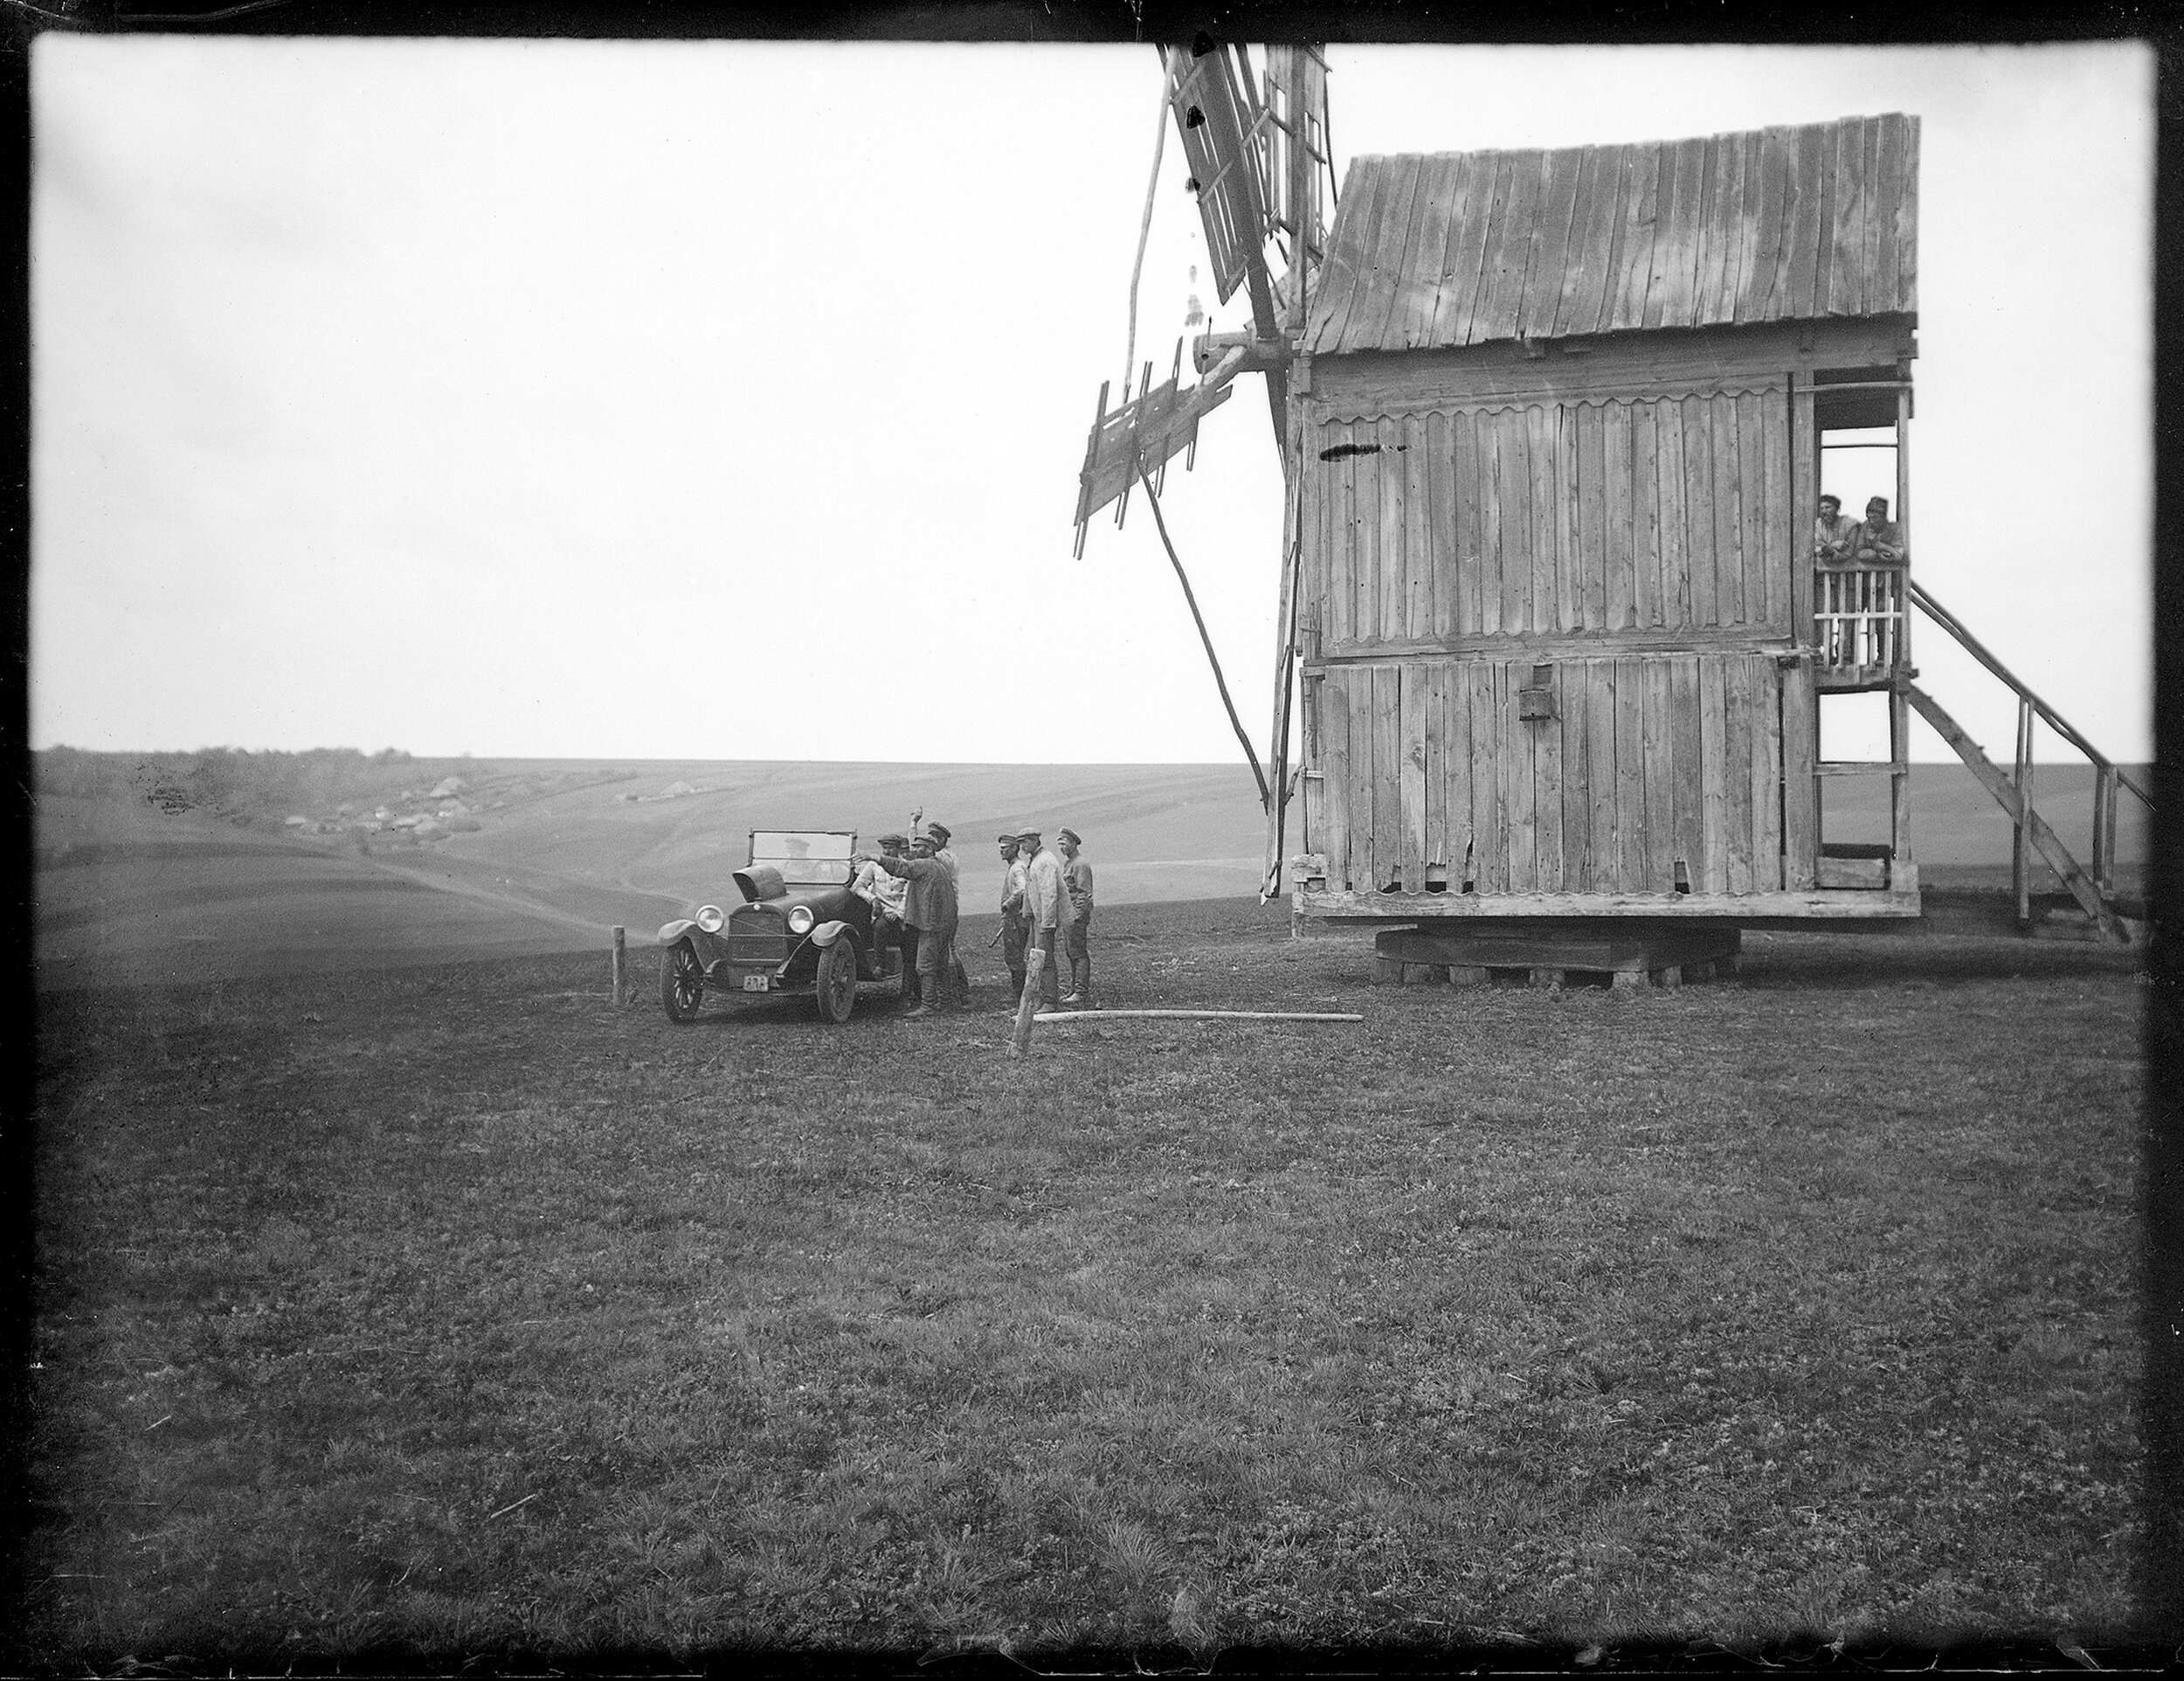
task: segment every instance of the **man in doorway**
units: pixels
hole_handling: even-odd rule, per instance
[[[916,1018],[949,1005],[954,937],[958,919],[955,881],[946,866],[936,860],[930,835],[920,835],[912,841],[912,854],[908,860],[883,855],[870,861],[891,875],[905,879],[909,883],[904,922],[916,931],[916,973],[918,985],[916,1001],[904,1013],[905,1019]]]
[[[1057,949],[1065,937],[1063,930],[1068,919],[1068,896],[1061,861],[1043,846],[1040,830],[1028,827],[1018,835],[1019,854],[1026,859],[1026,919],[1030,943],[1043,951],[1043,963],[1038,978],[1042,1004],[1049,1009],[1060,1007]]]
[[[1857,529],[1856,522],[1842,514],[1840,498],[1829,494],[1820,496],[1813,543],[1814,559],[1820,563],[1842,561],[1849,557],[1852,535]]]
[[[1093,870],[1080,854],[1082,841],[1074,830],[1065,827],[1058,832],[1068,903],[1065,927],[1061,930],[1066,940],[1071,975],[1071,991],[1060,1000],[1065,1007],[1091,1008],[1089,931],[1094,907]]]
[[[999,836],[999,855],[1005,868],[1001,901],[1001,941],[1004,960],[1012,978],[1012,1006],[1019,999],[1026,979],[1027,925],[1024,915],[1028,872],[1020,856],[1019,837],[1013,833]]]
[[[1876,495],[1867,502],[1864,521],[1852,530],[1852,557],[1863,565],[1888,565],[1902,564],[1906,558],[1906,548],[1898,525],[1888,519],[1889,503],[1886,498]]]

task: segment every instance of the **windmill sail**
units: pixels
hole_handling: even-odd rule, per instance
[[[1165,51],[1169,94],[1198,200],[1218,297],[1225,303],[1263,262],[1262,249],[1269,232],[1265,156],[1258,142],[1248,64],[1240,77],[1228,49],[1217,47],[1200,55],[1179,45]]]
[[[1126,498],[1130,487],[1137,481],[1141,460],[1148,474],[1159,474],[1171,457],[1195,446],[1199,418],[1226,402],[1231,391],[1226,381],[1203,383],[1185,391],[1178,389],[1180,349],[1178,345],[1178,372],[1158,387],[1151,387],[1151,363],[1146,364],[1145,390],[1111,413],[1106,408],[1109,388],[1102,384],[1098,413],[1088,443],[1075,515],[1077,552],[1081,553],[1090,515],[1110,502]]]

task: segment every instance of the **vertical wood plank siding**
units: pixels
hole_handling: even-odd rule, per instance
[[[1427,779],[1427,668],[1419,661],[1405,661],[1392,669],[1397,683],[1398,765],[1400,870],[1403,890],[1411,894],[1425,891],[1425,867],[1430,857]]]
[[[1788,393],[1778,388],[1704,396],[1524,405],[1321,425],[1318,449],[1364,446],[1325,463],[1318,499],[1330,509],[1315,576],[1328,605],[1325,635],[1332,651],[1455,634],[1546,635],[1650,629],[1746,628],[1776,638],[1789,634],[1796,491],[1790,481]]]
[[[1400,883],[1405,892],[1424,891],[1429,866],[1439,866],[1452,893],[1471,880],[1477,892],[1676,892],[1679,865],[1689,891],[1719,895],[1773,891],[1796,877],[1794,852],[1785,868],[1784,773],[1811,765],[1797,720],[1809,727],[1811,702],[1767,654],[1738,652],[1572,660],[1556,666],[1556,716],[1520,721],[1516,695],[1530,681],[1531,660],[1394,660],[1330,668],[1322,683],[1317,724],[1320,770],[1312,841],[1327,856],[1330,879],[1356,888]],[[1794,727],[1788,739],[1773,724],[1779,714]]]

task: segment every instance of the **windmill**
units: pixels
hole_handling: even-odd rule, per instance
[[[1243,372],[1263,375],[1286,487],[1270,777],[1227,706],[1258,778],[1268,823],[1267,898],[1291,870],[1295,915],[1374,929],[1383,965],[1427,977],[1600,974],[1618,985],[1733,967],[1743,927],[1918,917],[1922,889],[1911,843],[1909,726],[1915,709],[1964,760],[2013,820],[2017,923],[2029,927],[2035,850],[2099,937],[2124,937],[2111,892],[2117,790],[2153,799],[1996,661],[1911,575],[1909,431],[1918,345],[1918,118],[1901,112],[1669,140],[1356,157],[1337,215],[1323,237],[1317,203],[1325,149],[1325,65],[1310,48],[1268,50],[1261,82],[1243,48],[1204,44],[1164,52],[1164,105],[1188,156],[1217,294],[1248,295],[1249,327],[1195,341],[1196,386],[1142,376],[1111,414],[1104,389],[1081,480],[1077,522],[1142,485],[1187,598],[1191,588],[1162,522],[1156,476]],[[1915,607],[2018,695],[2017,775],[2007,776],[1917,682],[1909,638]],[[2093,764],[2092,868],[2082,869],[2031,806],[2031,730],[2039,718]],[[1814,540],[1827,449],[1890,449],[1895,493],[1855,550]],[[1886,759],[1826,759],[1820,718],[1872,695],[1889,709]],[[1842,832],[1822,791],[1847,776],[1887,781],[1888,840]],[[1284,813],[1299,789],[1296,856],[1284,858]],[[1289,745],[1293,693],[1301,726],[1294,779]]]
[[[1112,502],[1121,526],[1134,485],[1143,485],[1207,653],[1231,722],[1253,767],[1268,820],[1268,897],[1278,888],[1283,814],[1289,794],[1287,767],[1298,510],[1296,422],[1290,412],[1292,369],[1324,241],[1321,193],[1328,173],[1325,62],[1315,45],[1268,46],[1262,73],[1254,70],[1248,47],[1200,38],[1192,45],[1162,48],[1165,86],[1162,139],[1171,119],[1185,154],[1201,218],[1210,275],[1221,304],[1242,290],[1249,300],[1250,326],[1241,332],[1201,334],[1192,346],[1195,385],[1181,386],[1183,342],[1178,341],[1168,379],[1155,386],[1152,361],[1134,367],[1136,280],[1132,284],[1132,336],[1121,404],[1109,410],[1110,386],[1103,383],[1081,475],[1075,520],[1080,556],[1091,516]],[[1247,372],[1263,375],[1274,437],[1284,471],[1285,499],[1279,665],[1268,774],[1238,719],[1188,581],[1160,519],[1158,498],[1167,462],[1180,453],[1191,466],[1200,419],[1227,401],[1235,377]]]

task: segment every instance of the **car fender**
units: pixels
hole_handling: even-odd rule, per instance
[[[656,944],[662,948],[671,947],[688,933],[699,926],[695,919],[676,919],[663,924],[659,930]]]
[[[836,920],[822,924],[812,930],[808,937],[811,944],[822,949],[833,945],[851,926],[847,921]]]

